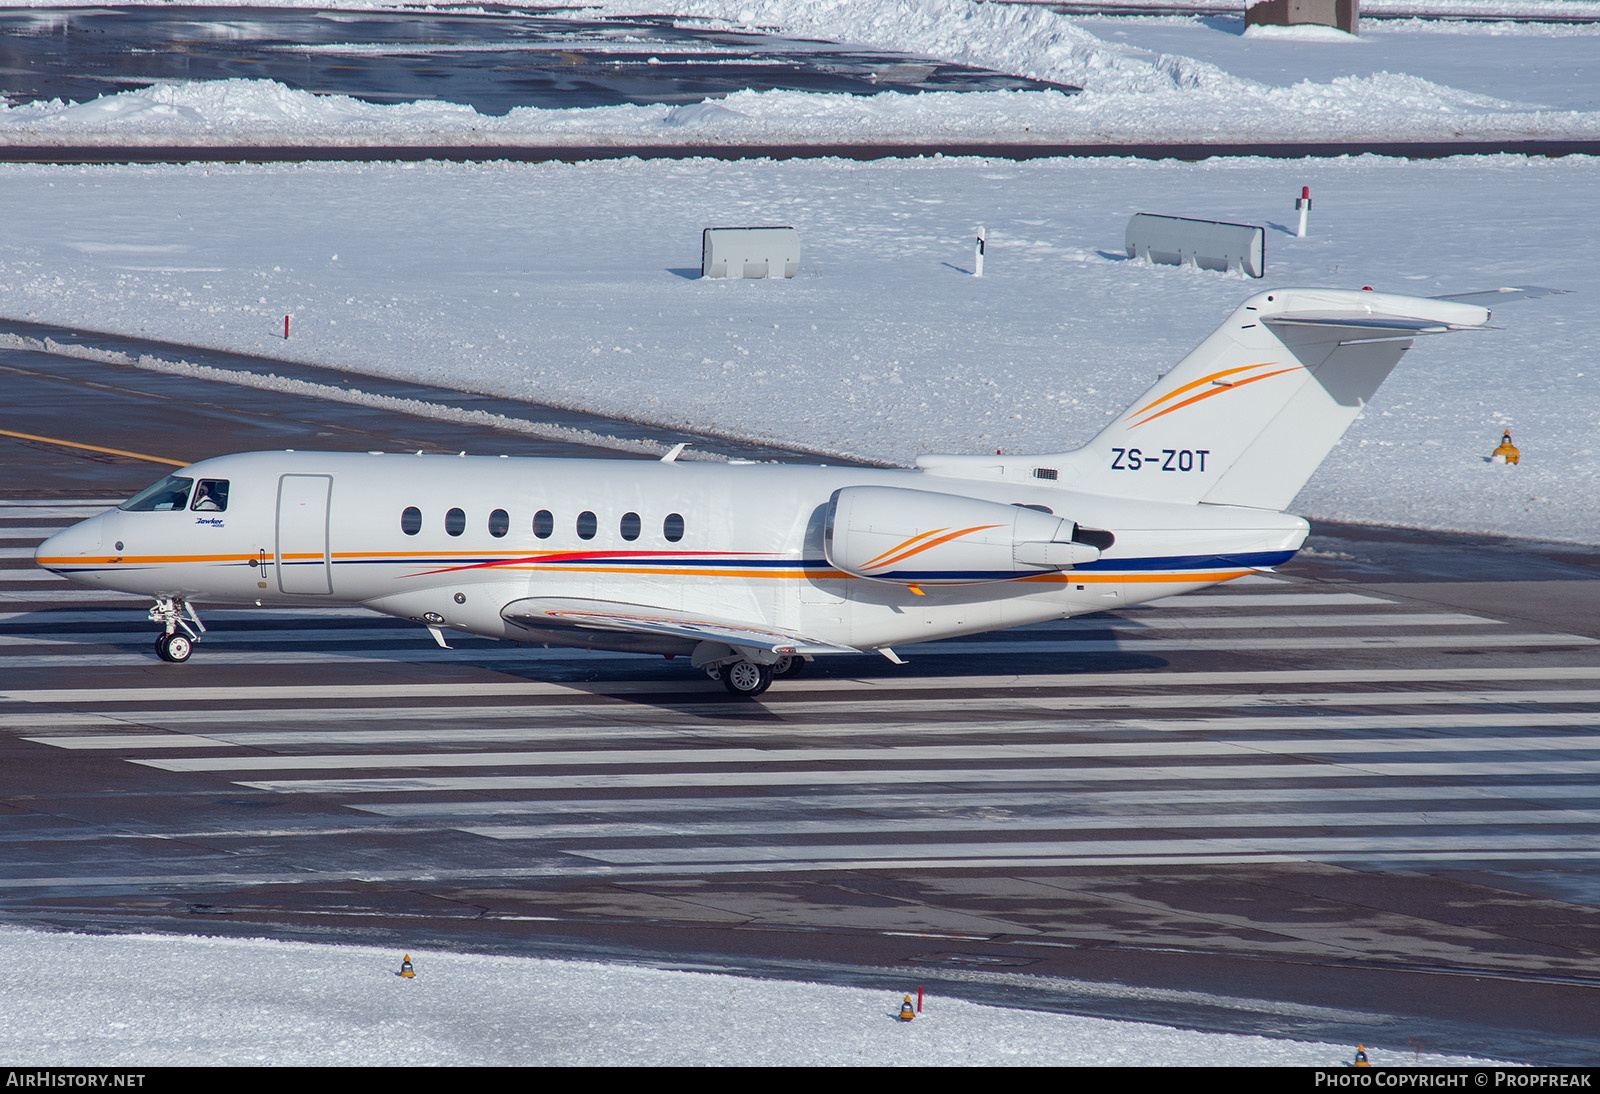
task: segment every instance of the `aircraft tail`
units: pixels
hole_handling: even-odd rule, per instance
[[[1286,289],[1259,293],[1243,303],[1228,320],[1086,446],[1055,458],[1062,486],[1125,497],[1178,502],[1238,505],[1280,511],[1286,508],[1418,335],[1486,328],[1489,310],[1472,304],[1352,290]]]

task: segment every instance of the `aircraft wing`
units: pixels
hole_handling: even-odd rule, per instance
[[[852,647],[821,641],[760,626],[712,618],[702,614],[643,605],[593,599],[540,597],[515,600],[502,608],[501,615],[512,622],[522,622],[534,627],[619,632],[673,637],[763,649],[782,654],[817,654],[862,652]]]

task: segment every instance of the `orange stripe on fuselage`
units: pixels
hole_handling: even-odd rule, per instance
[[[519,572],[575,573],[614,576],[667,576],[778,580],[824,579],[858,581],[867,579],[833,569],[808,568],[798,561],[790,568],[762,570],[652,566],[608,566],[601,563],[579,564],[520,563],[501,567]],[[1070,571],[1024,575],[991,583],[1016,582],[1056,584],[1177,583],[1229,581],[1253,572],[1249,568],[1224,571],[1117,572],[1113,571],[1076,572]],[[41,566],[141,566],[247,562],[260,556],[255,553],[240,555],[153,556],[90,558],[81,557],[39,558]],[[386,559],[395,555],[340,555],[348,564],[360,565],[358,558]],[[284,560],[321,560],[321,554],[285,555]],[[425,570],[394,575],[400,579],[428,576],[437,571]]]

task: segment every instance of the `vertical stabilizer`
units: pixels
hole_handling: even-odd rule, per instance
[[[1205,502],[1281,510],[1286,508],[1418,335],[1484,328],[1490,314],[1483,306],[1354,290],[1286,289],[1257,294],[1239,307],[1226,322],[1085,447],[1055,459],[1062,465],[1064,483],[1085,491],[1134,498],[1189,503]]]

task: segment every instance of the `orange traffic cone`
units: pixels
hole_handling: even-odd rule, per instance
[[[415,976],[412,963],[408,953],[403,958],[402,965],[399,971],[396,975],[403,978],[413,978]]]
[[[1491,455],[1491,461],[1514,465],[1519,463],[1519,451],[1512,443],[1508,429],[1504,434],[1500,444]]]

